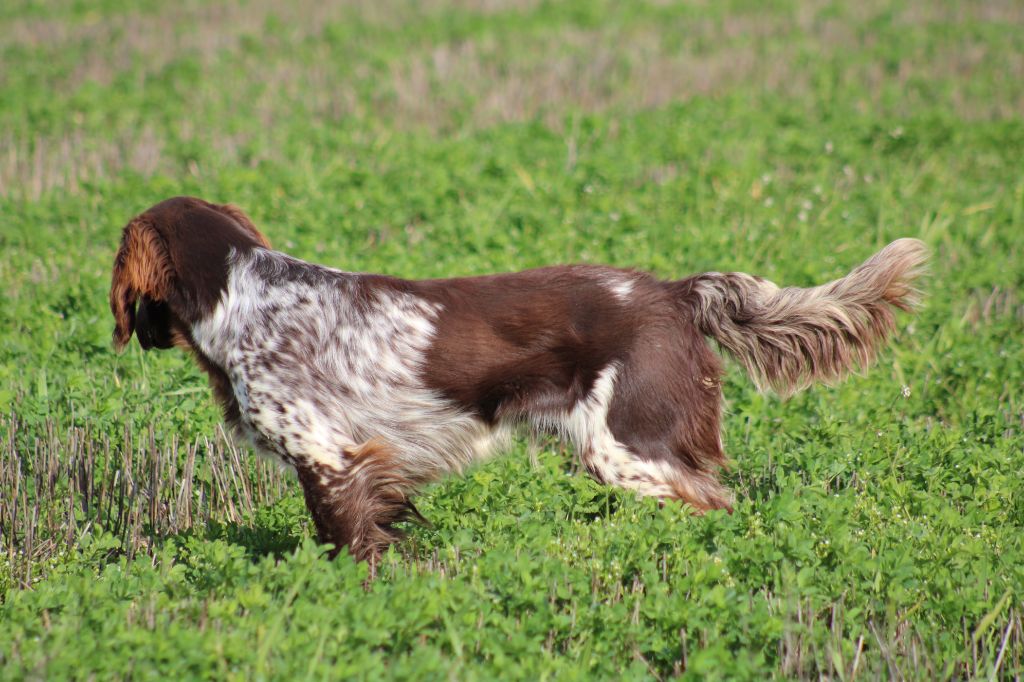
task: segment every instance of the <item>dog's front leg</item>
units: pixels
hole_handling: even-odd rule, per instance
[[[303,463],[295,466],[303,489],[306,504],[316,527],[318,540],[324,544],[333,544],[334,548],[328,553],[332,559],[347,545],[353,551],[352,542],[353,531],[345,506],[337,497],[344,485],[345,473],[314,463]]]
[[[345,546],[357,560],[370,562],[372,571],[381,553],[392,543],[400,539],[402,534],[393,524],[418,514],[408,498],[413,483],[402,474],[392,450],[382,441],[373,440],[345,450],[341,468],[335,468],[309,460],[299,463],[296,467],[307,505],[315,524],[320,542],[334,544],[329,557],[334,558]]]

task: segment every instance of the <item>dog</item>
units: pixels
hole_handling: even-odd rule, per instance
[[[698,512],[731,508],[732,497],[716,476],[727,461],[720,434],[722,363],[709,347],[707,336],[741,363],[758,387],[787,395],[816,382],[832,382],[869,364],[895,327],[894,310],[912,310],[920,297],[913,285],[928,258],[924,244],[911,238],[895,241],[841,279],[813,288],[784,288],[749,274],[709,272],[667,282],[641,271],[594,265],[557,265],[517,273],[421,281],[343,271],[305,262],[275,250],[238,207],[178,196],[157,204],[126,224],[115,259],[110,296],[116,349],[123,349],[134,332],[142,349],[179,347],[188,350],[207,374],[226,421],[263,453],[295,470],[321,542],[372,563],[400,534],[395,523],[419,516],[409,497],[422,485],[489,457],[519,427],[560,436],[574,445],[584,467],[596,480],[664,500],[679,499]]]

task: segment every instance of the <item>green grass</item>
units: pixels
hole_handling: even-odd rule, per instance
[[[295,3],[286,10],[267,0],[222,3],[7,2],[0,14],[0,432],[0,679],[666,678],[1018,678],[1024,675],[1024,14],[1015,2],[760,3],[476,2]],[[428,489],[416,503],[434,528],[413,527],[368,584],[366,565],[322,559],[297,485],[287,475],[224,443],[204,376],[180,353],[111,352],[106,292],[119,230],[132,215],[175,193],[240,204],[279,249],[333,266],[413,277],[454,276],[579,261],[641,267],[666,277],[713,269],[749,271],[785,284],[808,285],[837,277],[895,237],[918,236],[934,250],[927,299],[869,373],[834,388],[817,387],[784,402],[762,395],[730,364],[723,439],[734,463],[725,477],[739,498],[735,513],[699,516],[591,482],[557,443],[543,442],[534,462],[521,442],[506,456]]]

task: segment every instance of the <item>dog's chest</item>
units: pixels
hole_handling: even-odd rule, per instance
[[[197,328],[197,340],[203,341],[203,352],[226,371],[239,409],[239,427],[262,451],[293,465],[309,459],[336,467],[344,466],[344,452],[374,437],[390,434],[393,438],[429,428],[429,419],[423,412],[423,386],[418,371],[432,336],[434,310],[426,303],[413,297],[377,292],[354,303],[350,286],[301,287],[290,283],[286,286],[262,286],[262,295],[240,301],[229,294],[212,320]]]

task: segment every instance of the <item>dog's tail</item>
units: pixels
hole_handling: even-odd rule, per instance
[[[668,284],[681,302],[691,310],[697,327],[742,363],[760,390],[771,389],[786,396],[817,381],[832,382],[857,369],[866,367],[895,326],[894,309],[911,310],[919,301],[920,293],[912,284],[923,271],[928,253],[923,242],[906,238],[892,242],[845,277],[815,288],[780,288],[765,279],[742,273],[705,273]]]

